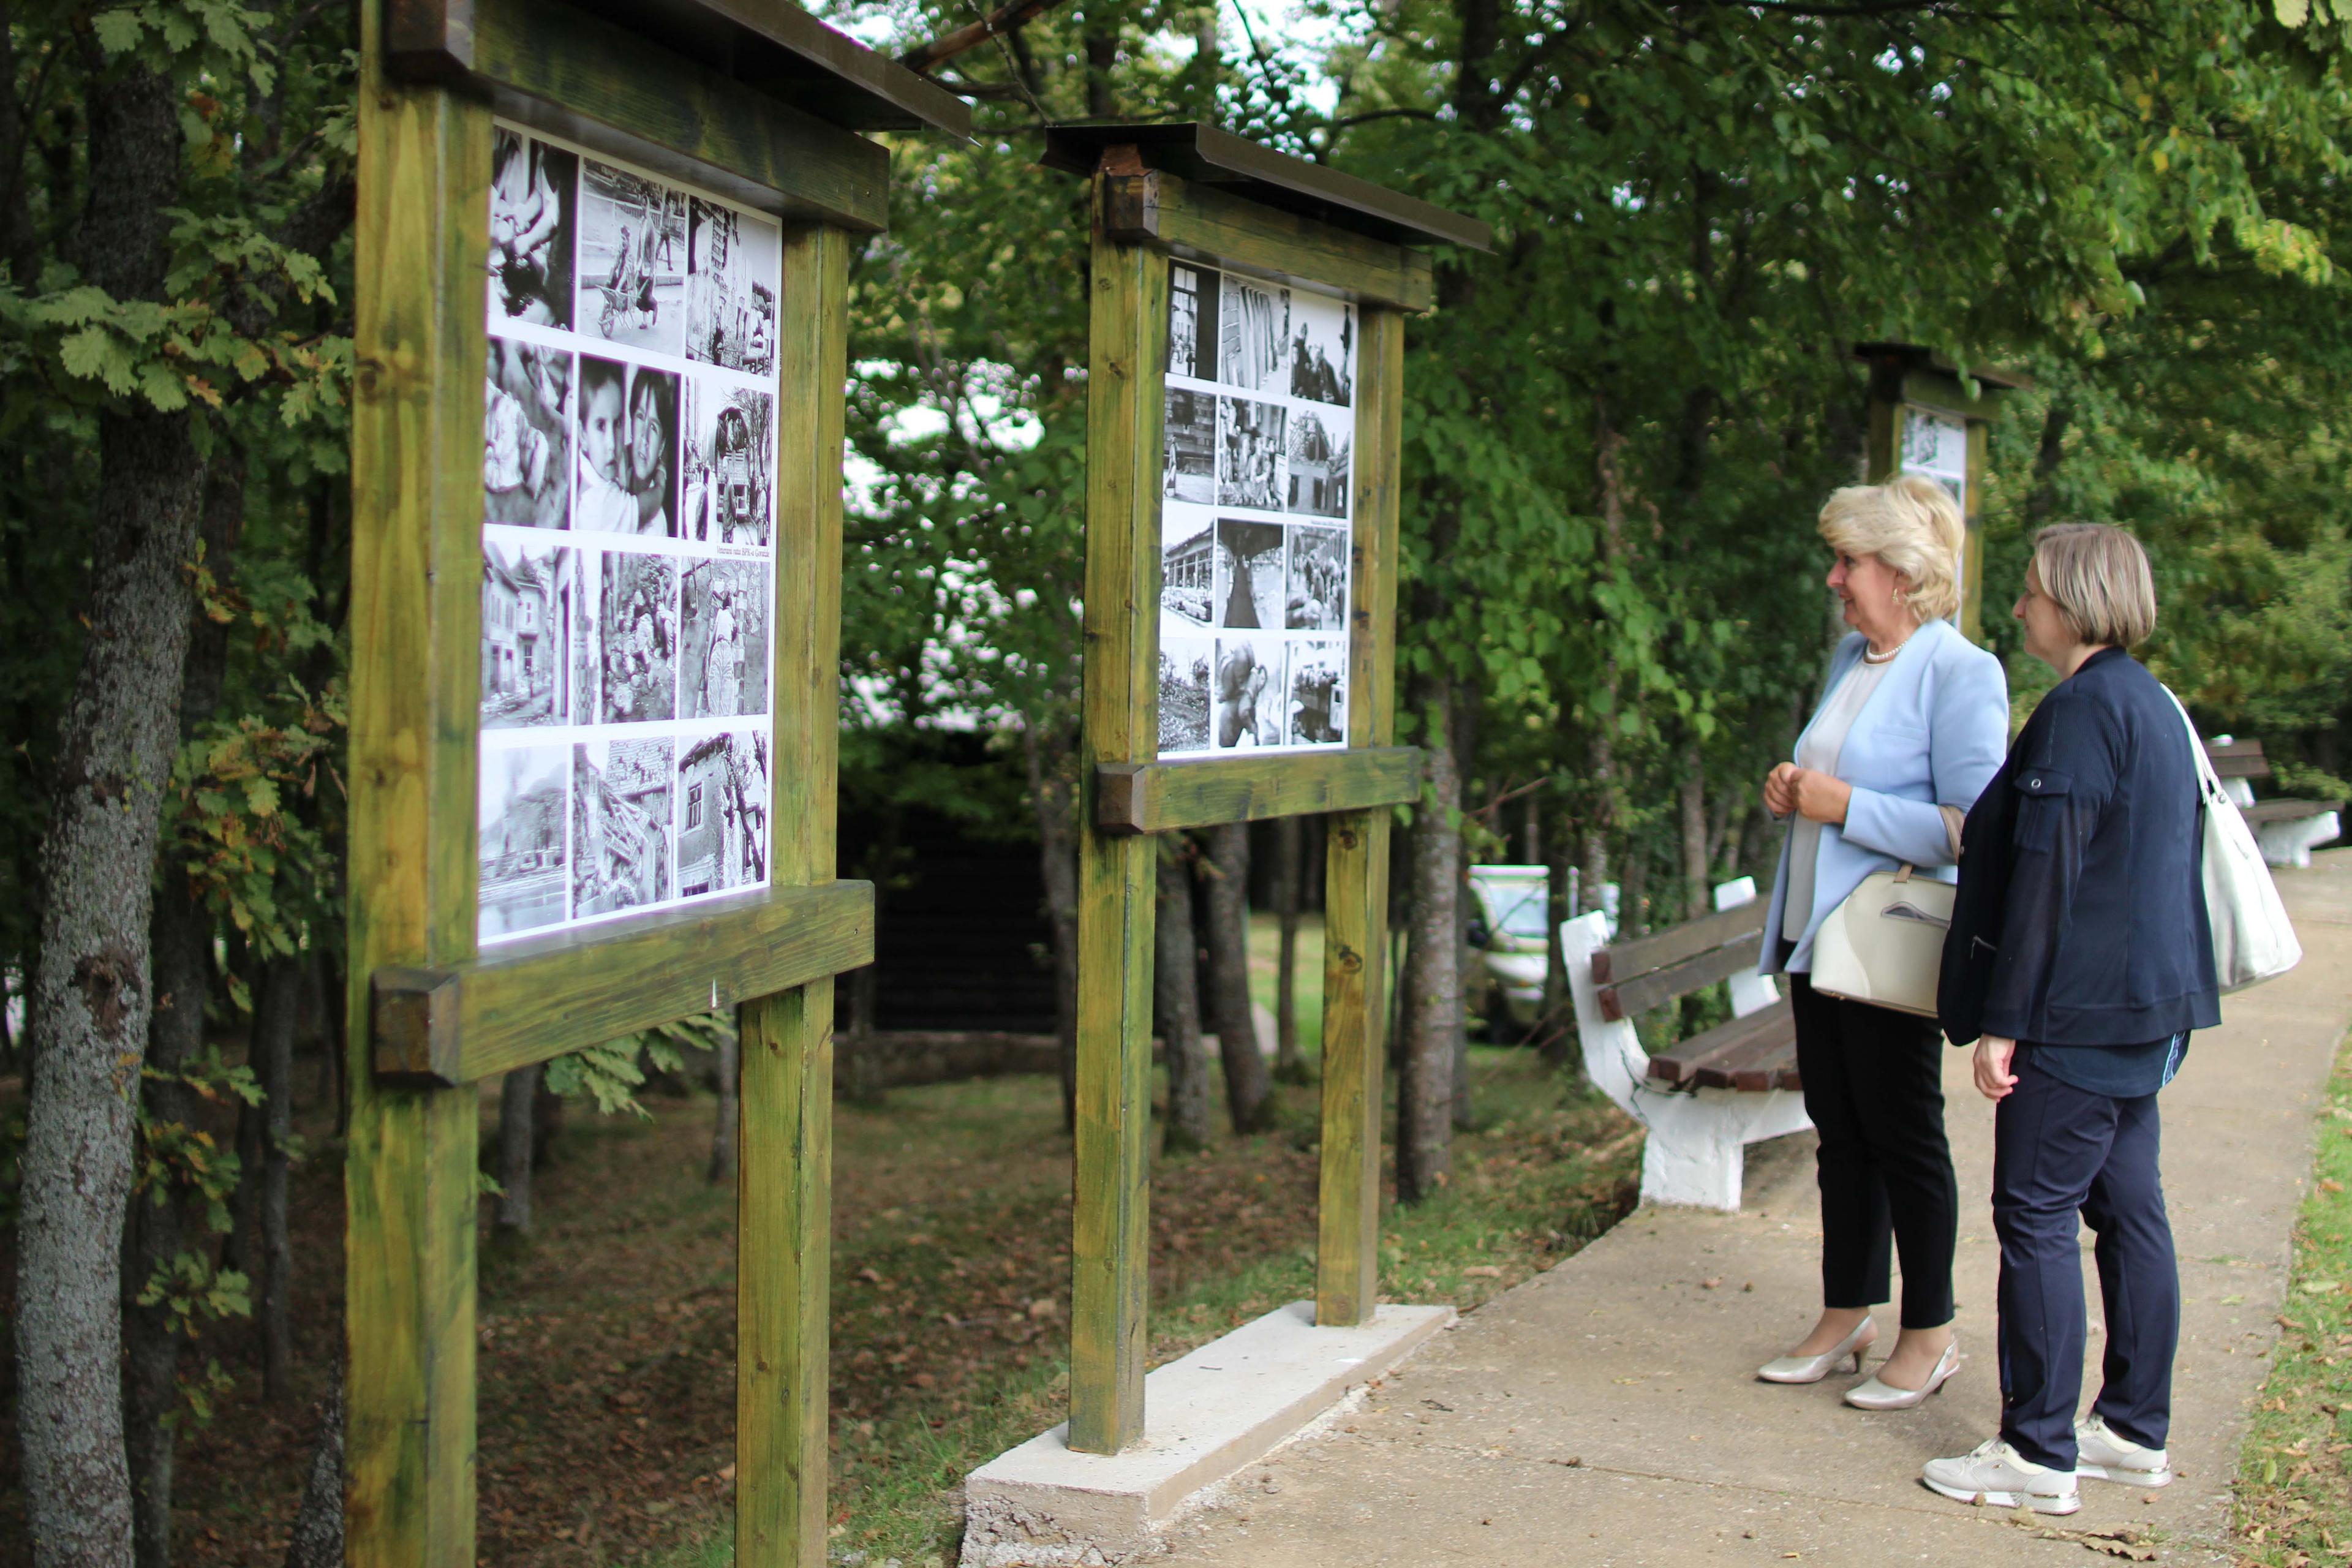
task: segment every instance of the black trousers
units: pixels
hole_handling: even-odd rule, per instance
[[[2078,1460],[2074,1427],[2082,1379],[2086,1331],[2077,1218],[2092,1227],[2106,1328],[2102,1389],[2093,1409],[2123,1436],[2158,1448],[2168,1438],[2171,1370],[2179,1342],[2180,1305],[2177,1265],[2158,1169],[2160,1128],[2156,1094],[2124,1099],[2074,1088],[2041,1069],[2030,1046],[2021,1046],[2012,1069],[2019,1082],[1998,1105],[1992,1203],[2001,1252],[1999,1293],[2002,1433],[2026,1458],[2068,1471]]]
[[[1823,1230],[1823,1305],[1840,1310],[1864,1307],[1889,1300],[1891,1251],[1899,1247],[1903,1280],[1900,1323],[1910,1330],[1939,1327],[1954,1317],[1952,1273],[1957,1239],[1958,1188],[1945,1129],[1941,1075],[1942,1035],[1936,1021],[1815,993],[1805,973],[1790,973],[1790,983],[1804,1103],[1819,1136],[1817,1168]]]

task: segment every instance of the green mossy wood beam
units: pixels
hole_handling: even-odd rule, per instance
[[[1304,281],[1345,290],[1365,301],[1423,311],[1433,303],[1433,274],[1430,258],[1417,249],[1353,233],[1158,171],[1105,176],[1106,230],[1123,243],[1156,245],[1179,257],[1287,281]]]
[[[1419,785],[1419,752],[1411,747],[1369,747],[1361,749],[1168,763],[1103,764],[1097,769],[1096,826],[1106,833],[1144,834],[1244,821],[1410,804]]]
[[[1384,806],[1334,815],[1327,839],[1326,951],[1316,1321],[1326,1326],[1349,1326],[1368,1321],[1377,1302],[1381,1122],[1385,1040],[1391,814]],[[1359,515],[1353,543],[1358,590],[1351,616],[1350,685],[1362,698],[1349,712],[1349,747],[1386,747],[1394,736],[1394,615],[1398,576],[1404,318],[1394,310],[1363,310],[1358,446]]]
[[[346,1158],[348,1384],[346,1561],[354,1568],[474,1568],[475,1555],[475,1257],[478,1093],[473,1089],[415,1088],[375,1079],[369,1026],[369,977],[378,966],[445,964],[472,953],[476,909],[474,738],[477,707],[485,335],[483,299],[491,138],[489,108],[436,90],[408,90],[383,79],[373,7],[364,7],[359,100],[352,478],[354,501],[348,915],[351,1120]]]
[[[1081,834],[1070,1447],[1114,1454],[1141,1438],[1148,1299],[1148,1168],[1156,845],[1149,837]],[[1158,249],[1118,242],[1105,230],[1100,182],[1097,182],[1090,272],[1090,374],[1088,393],[1087,540],[1083,624],[1087,655],[1081,741],[1088,796],[1100,788],[1096,767],[1149,762],[1157,752],[1158,699],[1153,618],[1158,615],[1160,482],[1170,264]],[[1090,797],[1081,806],[1090,822],[1098,807]]]
[[[838,882],[820,887],[775,887],[652,915],[620,931],[593,927],[500,947],[488,956],[442,968],[380,967],[373,992],[374,1070],[380,1075],[428,1079],[450,1085],[474,1082],[691,1015],[726,1007],[862,966],[873,959],[874,902],[871,883]]]

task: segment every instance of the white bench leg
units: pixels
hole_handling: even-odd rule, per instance
[[[2313,849],[2340,836],[2339,817],[2336,812],[2326,812],[2312,816],[2261,825],[2256,830],[2257,842],[2266,862],[2274,867],[2308,868]]]

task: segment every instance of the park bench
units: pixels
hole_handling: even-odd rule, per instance
[[[1768,906],[1748,877],[1716,888],[1717,912],[1650,935],[1611,943],[1604,915],[1597,910],[1562,923],[1562,948],[1588,1075],[1647,1131],[1641,1195],[1644,1201],[1737,1210],[1740,1204],[1745,1144],[1807,1129],[1795,1057],[1795,1031],[1790,1005],[1757,969]],[[1643,1048],[1633,1020],[1637,1015],[1725,980],[1729,982],[1734,1018],[1653,1055]]]
[[[2342,803],[2285,799],[2255,801],[2251,782],[2273,776],[2261,742],[2220,735],[2204,742],[2216,773],[2254,832],[2266,862],[2274,866],[2308,867],[2311,850],[2339,837]]]

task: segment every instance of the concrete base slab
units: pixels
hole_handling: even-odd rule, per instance
[[[1452,1307],[1381,1305],[1369,1323],[1351,1328],[1318,1328],[1310,1301],[1294,1301],[1150,1373],[1146,1381],[1146,1436],[1139,1446],[1114,1457],[1076,1452],[1067,1447],[1065,1424],[972,1471],[967,1481],[962,1568],[1073,1568],[1127,1563],[1160,1551],[1164,1531],[1197,1497],[1303,1431],[1357,1388],[1385,1373],[1455,1319]]]

